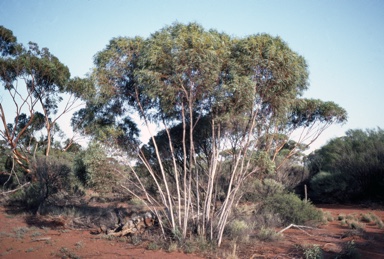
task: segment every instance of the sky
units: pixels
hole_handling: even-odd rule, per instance
[[[279,36],[288,44],[291,49],[304,57],[309,65],[309,75],[310,88],[304,93],[304,98],[312,98],[335,102],[348,111],[348,122],[343,125],[334,125],[327,129],[311,148],[314,149],[326,144],[331,138],[343,136],[348,129],[367,129],[384,128],[384,1],[380,0],[261,0],[196,0],[192,1],[176,0],[36,0],[0,0],[0,24],[13,31],[19,42],[27,45],[29,41],[35,42],[41,47],[46,47],[63,63],[69,67],[72,76],[85,77],[93,68],[93,56],[99,51],[103,50],[112,38],[120,36],[134,37],[138,36],[147,37],[158,30],[175,22],[187,23],[196,21],[206,29],[215,29],[220,32],[224,32],[234,37],[243,37],[260,33],[267,33],[273,36]],[[58,122],[63,129],[69,124],[69,117]],[[0,101],[4,101],[4,89],[0,88]]]

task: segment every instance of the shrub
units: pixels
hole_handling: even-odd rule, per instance
[[[341,221],[346,219],[346,215],[342,213],[338,215],[338,220]]]
[[[344,248],[343,251],[342,256],[341,254],[340,258],[345,258],[354,259],[360,258],[360,255],[356,248],[355,242],[353,240],[346,243]]]
[[[115,186],[118,179],[115,172],[118,166],[115,160],[108,158],[105,151],[102,146],[96,143],[91,143],[87,150],[79,153],[74,162],[74,171],[75,175],[81,183],[85,186],[95,190],[96,191],[104,193],[112,191],[113,186]]]
[[[277,194],[281,194],[284,190],[284,186],[280,183],[273,179],[271,179],[267,178],[262,181],[258,179],[256,179],[252,182],[249,184],[251,185],[246,187],[247,191],[245,193],[243,197],[246,201],[255,202],[262,200],[266,197],[271,196]]]
[[[283,222],[282,222],[281,218],[278,213],[276,213],[264,210],[265,209],[261,209],[260,211],[256,213],[254,218],[255,226],[270,227],[270,228],[277,227],[281,226]]]
[[[151,242],[147,245],[147,249],[150,250],[158,250],[162,247],[160,246],[155,242]]]
[[[143,200],[136,197],[133,197],[133,198],[129,200],[129,204],[132,205],[141,206],[139,205],[144,205],[144,201]]]
[[[356,215],[356,214],[353,213],[351,214],[346,215],[346,219],[349,220],[356,220],[357,222],[358,218]]]
[[[346,220],[347,219],[343,219],[339,221],[341,221],[341,226],[347,226],[348,224]]]
[[[310,187],[309,191],[312,200],[322,202],[346,202],[367,201],[382,202],[384,195],[384,130],[379,128],[375,130],[350,130],[346,132],[346,136],[333,139],[320,149],[308,156],[308,167],[313,178],[310,181]],[[321,172],[325,171],[329,173]]]
[[[369,214],[365,213],[367,214],[362,214],[361,217],[361,221],[364,222],[369,223],[373,221],[372,215],[370,214]]]
[[[375,223],[380,229],[383,229],[384,228],[384,224],[382,220],[381,219],[377,219],[376,218]]]
[[[366,226],[362,223],[356,220],[350,220],[352,221],[347,221],[348,227],[352,229],[355,229],[359,231],[363,231],[365,227]]]
[[[278,240],[282,238],[282,234],[278,233],[275,229],[271,228],[262,227],[258,233],[257,237],[258,237],[259,240],[264,241],[269,241],[269,242]]]
[[[281,194],[275,195],[266,199],[263,205],[263,213],[268,212],[278,213],[283,223],[290,224],[304,224],[310,222],[316,223],[321,222],[323,218],[322,211],[313,206],[310,202],[302,201],[297,195],[290,193],[288,194]]]
[[[71,169],[66,161],[52,157],[38,157],[33,166],[33,174],[36,175],[37,181],[29,185],[28,187],[17,192],[12,196],[10,202],[12,203],[16,203],[35,213],[39,211],[46,202],[54,202],[56,196],[60,193],[68,193],[72,191]]]
[[[323,221],[328,222],[330,222],[334,220],[333,216],[332,215],[329,211],[325,211],[325,213],[323,210]]]
[[[249,235],[253,227],[249,225],[246,221],[237,219],[236,219],[231,222],[230,222],[226,228],[226,232],[229,238],[233,240],[236,239],[236,240],[245,241],[249,238]]]
[[[384,224],[382,220],[378,216],[373,213],[369,212],[371,213],[361,215],[361,221],[368,223],[375,223],[381,230],[384,226]]]
[[[175,242],[170,242],[167,249],[166,249],[167,251],[172,253],[173,252],[179,251],[178,250],[178,244]]]
[[[349,178],[347,175],[339,173],[320,172],[313,177],[310,181],[309,186],[311,199],[318,202],[332,203],[337,202],[341,202],[352,195],[349,193],[353,191],[348,187]]]
[[[304,247],[303,248],[304,251],[303,252],[305,258],[308,259],[319,259],[323,258],[323,252],[319,245],[313,244],[315,245],[311,245]]]

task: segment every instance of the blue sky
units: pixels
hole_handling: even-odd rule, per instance
[[[260,33],[268,33],[274,36],[280,36],[295,51],[304,57],[309,65],[310,77],[310,87],[304,96],[335,102],[347,110],[349,117],[348,122],[342,126],[331,126],[312,147],[319,147],[331,138],[341,136],[349,129],[384,128],[384,24],[384,1],[380,0],[359,1],[349,0],[324,0],[320,1],[306,0],[239,0],[235,1],[223,0],[190,1],[176,0],[141,1],[127,0],[19,0],[0,0],[0,24],[13,31],[19,42],[26,44],[30,41],[38,43],[40,47],[47,47],[70,69],[72,76],[84,76],[92,69],[93,56],[107,45],[111,38],[119,36],[140,36],[145,37],[165,26],[177,21],[182,23],[197,22],[207,29],[215,29],[236,37],[240,37]],[[4,90],[0,88],[0,97]],[[60,122],[66,124],[68,120]]]

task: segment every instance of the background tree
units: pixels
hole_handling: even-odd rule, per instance
[[[83,121],[85,126],[114,126],[116,130],[122,121],[130,121],[132,112],[136,112],[142,123],[148,126],[152,141],[140,151],[139,158],[157,192],[153,196],[145,186],[142,174],[132,167],[134,180],[128,191],[137,196],[144,194],[146,203],[157,213],[158,206],[165,206],[163,226],[185,238],[189,229],[194,229],[201,235],[221,244],[223,233],[233,207],[242,197],[244,183],[251,177],[261,177],[277,170],[306,145],[311,144],[326,127],[334,123],[340,123],[346,120],[346,111],[334,103],[299,98],[308,85],[308,72],[304,58],[291,50],[286,43],[279,38],[263,34],[240,38],[234,38],[213,30],[208,31],[194,23],[186,25],[175,23],[156,32],[146,39],[121,37],[112,39],[106,48],[95,56],[96,67],[92,76],[96,85],[96,91],[87,102],[87,107],[76,114],[75,121]],[[162,130],[156,138],[150,130],[150,122],[156,123]],[[218,179],[225,179],[225,186],[218,186]],[[222,202],[218,209],[214,206],[219,198]],[[284,147],[293,142],[289,149]],[[209,128],[209,133],[202,131]],[[204,148],[199,147],[204,143]]]
[[[324,202],[349,202],[369,200],[374,201],[381,201],[384,197],[384,169],[384,131],[379,128],[375,130],[349,130],[344,137],[337,138],[333,139],[327,144],[309,156],[309,169],[312,176],[310,180],[310,198],[315,201]]]
[[[27,49],[17,42],[11,31],[1,26],[0,27],[0,45],[1,49],[0,68],[0,80],[3,84],[5,90],[1,96],[0,111],[0,116],[3,128],[0,128],[0,135],[8,144],[13,153],[14,158],[17,162],[27,172],[31,172],[29,167],[30,163],[28,156],[30,156],[31,144],[38,143],[29,141],[34,139],[33,132],[44,128],[46,132],[45,156],[49,156],[54,132],[57,127],[57,122],[62,115],[72,111],[77,107],[77,102],[83,93],[87,91],[87,80],[78,78],[70,79],[70,74],[69,69],[58,60],[58,58],[51,54],[47,48],[39,49],[38,44],[30,42]],[[63,99],[64,92],[68,94],[67,101],[61,111],[58,105]],[[7,122],[7,115],[16,114],[13,124]],[[3,107],[3,103],[6,98],[9,102],[6,109]]]

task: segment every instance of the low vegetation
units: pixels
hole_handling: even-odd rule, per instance
[[[346,136],[334,139],[308,157],[308,166],[311,177],[309,179],[309,196],[314,202],[325,203],[350,203],[373,202],[379,203],[383,201],[384,195],[384,131],[379,128],[375,130],[350,130],[346,132]]]
[[[34,217],[65,216],[67,221],[53,223],[96,230],[104,238],[119,242],[122,236],[129,236],[130,243],[141,244],[143,235],[150,234],[146,247],[150,250],[183,251],[188,253],[217,251],[223,243],[234,250],[226,255],[235,258],[238,249],[253,242],[272,242],[284,238],[276,229],[293,224],[315,227],[327,221],[333,221],[333,217],[315,208],[312,202],[379,201],[383,199],[384,137],[383,130],[350,130],[345,137],[336,139],[308,156],[304,154],[307,148],[329,125],[346,122],[347,112],[335,103],[301,97],[309,85],[307,64],[304,58],[294,51],[279,37],[261,34],[240,38],[206,29],[196,23],[184,24],[174,23],[144,38],[114,37],[106,47],[95,55],[93,72],[86,79],[70,78],[69,69],[47,50],[32,42],[26,47],[18,43],[12,31],[0,26],[0,80],[17,110],[11,124],[7,122],[4,110],[0,103],[0,118],[5,127],[0,129],[0,183],[3,188],[3,205],[16,208]],[[57,120],[67,112],[58,109],[65,93],[84,105],[73,114],[71,123],[75,132],[89,139],[88,147],[83,148],[71,138],[64,139]],[[364,231],[365,224],[374,224],[383,229],[383,221],[371,213],[358,216],[339,215],[338,220],[351,229]],[[314,244],[301,248],[305,258],[321,258],[321,248]],[[55,255],[64,258],[77,258],[76,252],[64,247]],[[139,135],[145,126],[151,138],[145,143],[140,143]],[[13,234],[21,239],[27,233],[24,229],[19,229]],[[14,84],[20,80],[26,95]],[[151,132],[151,122],[158,126],[158,132]],[[151,225],[142,216],[151,215]],[[42,232],[35,231],[29,234],[38,237]],[[353,254],[351,243],[346,254]],[[141,129],[133,117],[140,118]]]

